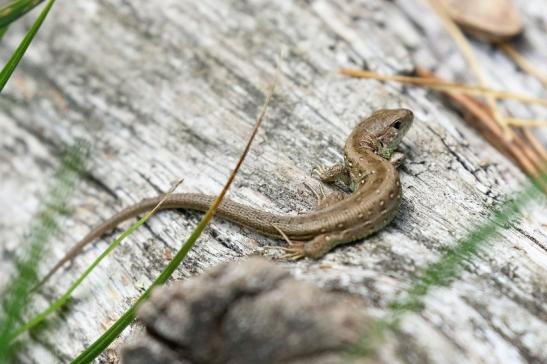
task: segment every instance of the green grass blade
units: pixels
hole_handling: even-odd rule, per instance
[[[248,140],[247,144],[236,165],[220,193],[206,213],[202,218],[188,239],[172,260],[153,283],[121,317],[100,337],[90,346],[76,358],[72,362],[72,364],[79,364],[90,363],[104,351],[122,332],[135,318],[136,312],[139,305],[149,297],[153,289],[158,286],[165,283],[182,262],[214,215],[218,207],[226,194],[247,154],[265,115],[268,106],[272,98],[275,84],[274,81],[261,111],[258,117],[254,128]]]
[[[49,0],[48,2],[34,23],[23,39],[18,47],[8,61],[0,73],[0,92],[2,91],[11,76],[39,29],[49,12],[55,1],[56,0]]]
[[[4,312],[0,322],[0,363],[8,362],[13,349],[10,344],[13,330],[16,323],[20,321],[27,302],[30,289],[37,283],[36,269],[42,257],[48,241],[57,229],[57,218],[63,211],[69,197],[74,189],[84,165],[87,146],[81,143],[77,143],[68,148],[63,157],[62,162],[54,177],[52,186],[45,195],[40,211],[31,226],[29,234],[25,238],[23,255],[17,265],[17,274],[6,290],[0,296]]]
[[[8,30],[8,26],[3,26],[5,27],[1,27],[0,30],[0,42],[7,31]]]
[[[73,292],[106,256],[112,252],[121,242],[146,222],[159,208],[164,201],[182,181],[180,181],[166,194],[164,198],[154,209],[149,212],[142,218],[132,225],[115,239],[103,252],[81,275],[67,290],[64,294],[54,301],[51,305],[28,321],[22,326],[14,331],[9,340],[13,340],[23,333],[29,330],[44,321],[48,316],[56,311],[64,305],[70,298]]]
[[[182,262],[201,234],[209,222],[213,213],[210,209],[202,218],[185,243],[172,260],[153,283],[121,317],[102,335],[89,347],[71,362],[75,364],[90,363],[106,349],[123,331],[128,325],[132,323],[135,318],[138,306],[148,298],[155,287],[165,283]]]
[[[0,7],[0,28],[8,25],[14,21],[21,17],[31,10],[39,4],[45,0],[14,0]]]
[[[515,196],[506,202],[492,214],[491,218],[468,233],[466,237],[460,240],[456,246],[446,250],[442,257],[436,262],[429,265],[415,278],[413,283],[405,293],[402,298],[390,304],[388,313],[363,335],[358,342],[350,351],[350,355],[357,356],[370,356],[378,349],[386,332],[396,330],[403,315],[407,313],[420,311],[423,307],[422,300],[433,287],[447,284],[458,275],[465,262],[474,258],[480,250],[497,231],[500,227],[504,226],[512,219],[519,215],[523,208],[534,199],[546,198],[542,190],[547,184],[547,173],[534,180]]]

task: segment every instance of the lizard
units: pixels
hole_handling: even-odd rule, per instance
[[[353,130],[347,139],[344,149],[344,162],[327,167],[318,167],[317,172],[322,182],[329,183],[342,183],[350,189],[352,193],[333,192],[326,196],[320,196],[316,209],[304,214],[292,215],[282,215],[271,213],[227,199],[222,202],[217,211],[218,216],[253,229],[263,234],[287,240],[289,244],[285,249],[288,257],[295,259],[306,257],[318,259],[338,245],[355,241],[368,236],[380,230],[393,220],[401,201],[402,191],[397,168],[405,156],[396,150],[413,121],[413,113],[407,109],[381,109],[364,118]],[[71,249],[66,254],[44,277],[38,285],[39,287],[67,262],[71,261],[90,243],[104,234],[114,229],[121,223],[153,209],[165,196],[159,196],[145,199],[117,213],[93,229]],[[195,193],[173,193],[165,199],[159,209],[190,209],[206,211],[216,198],[210,195]]]

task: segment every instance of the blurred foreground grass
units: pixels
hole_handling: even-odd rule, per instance
[[[62,157],[61,163],[53,177],[51,185],[45,194],[38,213],[29,227],[29,231],[20,243],[21,251],[15,263],[16,267],[16,273],[7,286],[0,295],[0,301],[2,308],[0,315],[0,363],[8,363],[13,353],[13,348],[10,342],[14,331],[21,321],[28,303],[30,290],[38,282],[37,275],[37,269],[46,250],[49,241],[58,229],[58,219],[64,213],[66,204],[80,178],[81,173],[85,168],[88,146],[80,141],[67,148]]]
[[[430,291],[436,287],[449,285],[451,281],[456,280],[465,264],[477,258],[481,249],[488,248],[496,249],[492,240],[500,229],[505,229],[509,222],[519,216],[531,202],[547,198],[543,191],[547,180],[547,172],[533,180],[528,180],[522,191],[510,197],[492,213],[490,217],[480,225],[476,225],[461,239],[452,247],[446,249],[438,261],[429,265],[411,281],[409,289],[401,293],[400,298],[390,304],[387,314],[364,333],[358,343],[352,347],[349,353],[352,356],[364,357],[374,355],[377,351],[388,333],[398,330],[401,321],[406,314],[419,312],[424,308],[423,299]]]

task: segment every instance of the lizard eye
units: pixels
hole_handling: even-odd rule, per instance
[[[398,130],[401,128],[402,124],[401,120],[397,120],[393,125],[392,123],[392,127],[393,127]]]

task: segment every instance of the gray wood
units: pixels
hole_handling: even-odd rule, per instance
[[[335,72],[340,67],[364,67],[384,73],[407,73],[417,65],[431,67],[447,78],[474,82],[464,62],[434,14],[420,1],[251,1],[75,1],[57,3],[0,99],[0,242],[0,285],[4,285],[13,271],[13,257],[57,163],[62,146],[80,137],[92,143],[89,172],[70,198],[71,209],[40,271],[44,272],[93,226],[125,206],[167,189],[180,177],[186,178],[180,190],[217,193],[234,165],[253,124],[281,49],[288,48],[277,93],[267,119],[229,195],[237,200],[280,212],[295,213],[312,208],[315,198],[303,184],[319,185],[310,172],[315,164],[340,162],[343,141],[357,121],[377,108],[408,107],[416,113],[416,121],[402,148],[409,156],[401,174],[405,201],[395,223],[364,242],[342,247],[320,260],[285,264],[299,277],[318,285],[346,290],[367,300],[369,314],[381,318],[389,302],[410,285],[415,274],[441,256],[442,252],[526,181],[522,173],[471,130],[437,93],[397,85],[344,78]],[[426,296],[424,312],[405,316],[401,335],[390,337],[381,354],[385,362],[523,363],[547,361],[547,271],[546,200],[528,206],[524,215],[502,229],[450,286],[435,288]],[[199,213],[164,211],[135,233],[78,288],[69,309],[51,319],[51,326],[32,335],[19,360],[26,363],[65,362],[74,357],[110,326],[161,270],[198,221]],[[215,219],[174,278],[185,279],[221,262],[252,254],[261,245],[275,241],[226,222]],[[473,42],[493,86],[546,97],[546,90],[488,45]],[[537,65],[547,63],[544,25],[547,21],[546,2],[518,0],[527,26],[521,49]],[[98,242],[35,297],[32,310],[43,309],[106,247],[107,238]],[[11,27],[0,50],[0,59],[5,62],[33,16]],[[521,117],[547,118],[547,110],[510,103],[503,107]],[[139,328],[137,324],[126,331],[103,358],[115,358],[117,348]]]
[[[291,277],[289,271],[263,258],[253,257],[219,265],[195,277],[155,289],[149,300],[138,309],[138,319],[146,326],[146,333],[124,345],[122,352],[122,364],[132,364],[195,363],[288,363],[293,364],[314,363],[323,364],[362,363],[361,358],[348,357],[348,352],[360,338],[363,332],[371,329],[373,322],[367,315],[362,300],[342,292],[328,292],[308,283]]]

